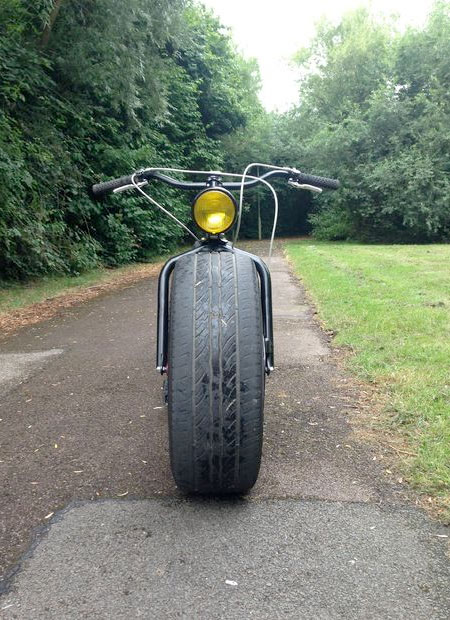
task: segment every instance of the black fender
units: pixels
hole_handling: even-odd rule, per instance
[[[163,267],[159,275],[158,286],[157,346],[156,366],[161,375],[167,371],[168,345],[169,301],[169,293],[170,277],[177,262],[182,256],[204,252],[223,251],[243,254],[251,258],[254,264],[260,280],[261,301],[265,349],[265,370],[268,375],[274,369],[273,322],[271,280],[269,269],[262,259],[257,256],[234,247],[225,240],[219,239],[209,240],[198,242],[193,249],[170,258]]]

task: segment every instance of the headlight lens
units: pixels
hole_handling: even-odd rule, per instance
[[[214,188],[205,190],[195,198],[193,206],[193,216],[194,220],[199,227],[206,232],[212,234],[219,234],[228,230],[233,224],[236,216],[237,206],[233,197],[227,190]]]

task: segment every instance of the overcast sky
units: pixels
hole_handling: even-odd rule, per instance
[[[432,0],[373,0],[369,2],[362,0],[280,0],[269,3],[262,0],[202,0],[204,4],[214,9],[224,25],[231,27],[234,39],[241,51],[247,56],[256,57],[260,66],[263,83],[261,98],[266,108],[284,110],[297,99],[296,75],[288,64],[289,58],[300,48],[306,46],[313,35],[315,24],[323,14],[336,23],[342,14],[361,5],[370,5],[374,13],[398,14],[401,25],[420,25],[424,23],[432,4]]]

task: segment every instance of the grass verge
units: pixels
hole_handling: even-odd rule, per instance
[[[75,277],[63,276],[55,276],[47,277],[21,284],[0,283],[0,336],[5,336],[21,327],[39,322],[50,318],[64,308],[79,304],[104,292],[132,284],[150,276],[156,276],[160,269],[162,262],[167,256],[156,257],[153,262],[134,264],[114,269],[98,268]]]
[[[9,312],[61,295],[95,285],[111,282],[142,267],[143,266],[134,264],[115,269],[98,268],[80,275],[72,277],[68,276],[51,276],[22,283],[0,283],[0,315]]]
[[[328,243],[309,240],[287,245],[288,256],[312,297],[324,325],[335,333],[334,344],[351,348],[354,354],[348,357],[347,365],[358,377],[373,382],[385,395],[387,404],[381,422],[382,427],[401,433],[408,443],[408,456],[403,463],[404,475],[416,489],[433,497],[441,508],[443,519],[450,520],[450,245],[367,245],[348,243]]]

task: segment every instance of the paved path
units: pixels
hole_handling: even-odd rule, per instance
[[[369,449],[353,438],[345,412],[357,401],[349,380],[333,363],[326,336],[318,329],[298,283],[280,254],[273,261],[277,372],[268,379],[264,456],[260,479],[248,499],[232,501],[185,500],[177,491],[170,476],[167,451],[166,409],[162,406],[161,381],[153,368],[156,282],[152,279],[68,310],[61,317],[22,331],[0,344],[0,414],[1,468],[0,537],[2,568],[8,576],[0,602],[0,616],[7,618],[312,618],[448,618],[450,608],[448,563],[445,553],[447,531],[404,502],[402,488],[389,483]]]

